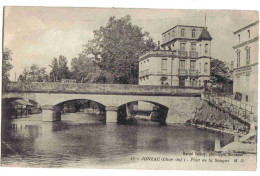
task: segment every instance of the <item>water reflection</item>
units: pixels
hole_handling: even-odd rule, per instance
[[[29,124],[26,121],[13,123],[5,126],[2,138],[2,164],[7,166],[16,165],[35,167],[65,167],[73,165],[75,167],[85,166],[89,164],[103,164],[107,165],[118,162],[132,162],[124,159],[134,155],[145,155],[149,152],[160,154],[169,154],[173,155],[191,151],[214,151],[214,141],[215,137],[223,138],[223,135],[207,131],[199,130],[192,127],[178,124],[170,126],[166,126],[141,124],[136,126],[111,124],[107,125],[99,122],[97,119],[95,123],[88,123],[88,118],[93,122],[93,116],[84,116],[72,118],[73,114],[62,117],[62,122],[49,123],[40,121]],[[233,138],[230,136],[226,135],[224,143]]]

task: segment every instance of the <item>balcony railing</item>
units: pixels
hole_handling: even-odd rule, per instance
[[[198,75],[198,70],[191,69],[190,71],[189,69],[189,76],[197,77]]]
[[[178,50],[177,55],[179,57],[187,57],[188,56],[187,51],[184,51]]]
[[[149,57],[171,57],[173,56],[173,52],[168,50],[152,50],[150,51],[149,51],[145,53],[139,57],[139,60],[142,60]]]
[[[149,74],[149,69],[145,69],[147,70],[140,71],[139,76],[140,77],[148,76]]]
[[[194,51],[190,51],[189,54],[190,58],[197,58],[198,56],[198,52]]]
[[[179,76],[187,76],[188,74],[188,73],[187,69],[179,69],[178,72],[179,72]]]

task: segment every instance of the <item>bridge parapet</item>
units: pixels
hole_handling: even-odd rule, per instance
[[[203,91],[201,88],[187,87],[182,88],[178,87],[153,86],[144,85],[140,86],[141,85],[118,84],[97,84],[75,83],[64,83],[44,82],[38,83],[40,82],[34,82],[26,84],[16,83],[10,83],[9,87],[7,92],[27,92],[31,93],[36,92],[41,93],[73,93],[78,94],[76,93],[99,94],[113,94],[136,95],[149,95],[170,96],[200,96]]]

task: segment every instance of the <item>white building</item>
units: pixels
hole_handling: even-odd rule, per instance
[[[234,32],[235,44],[233,48],[235,52],[234,67],[233,91],[236,96],[236,98],[240,99],[245,102],[251,103],[257,107],[258,97],[258,59],[259,37],[259,21],[257,21],[244,27]]]
[[[162,42],[161,46],[163,49],[154,50],[146,53],[139,58],[139,85],[155,85],[176,86],[187,87],[185,86],[196,87],[202,87],[205,81],[208,81],[210,76],[211,43],[212,38],[208,32],[207,28],[198,26],[190,26],[178,25],[162,33]]]

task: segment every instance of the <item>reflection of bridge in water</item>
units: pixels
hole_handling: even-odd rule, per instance
[[[51,83],[33,83],[23,86],[18,83],[11,83],[8,92],[3,94],[3,105],[4,113],[8,115],[9,111],[8,105],[10,101],[17,99],[27,99],[32,100],[40,104],[42,109],[42,121],[59,121],[61,118],[62,103],[71,100],[83,99],[95,101],[105,106],[106,116],[106,123],[113,123],[118,122],[118,113],[121,108],[128,103],[139,101],[148,102],[156,105],[159,109],[158,111],[162,121],[166,121],[168,123],[173,123],[184,122],[189,119],[200,98],[203,89],[184,87],[186,88],[172,87],[150,86],[107,84],[81,84]]]

